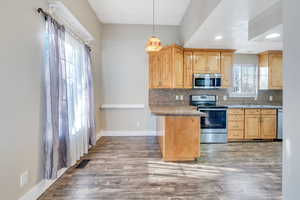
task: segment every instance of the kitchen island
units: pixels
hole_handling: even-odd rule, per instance
[[[150,106],[150,110],[152,114],[156,116],[157,121],[156,126],[157,130],[156,130],[159,143],[162,155],[164,161],[192,161],[196,159],[200,156],[200,136],[201,132],[200,123],[200,117],[206,114],[197,111],[195,107],[187,106]]]

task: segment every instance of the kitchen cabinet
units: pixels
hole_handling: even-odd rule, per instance
[[[222,80],[222,87],[225,88],[229,88],[231,87],[232,77],[233,59],[233,53],[229,52],[231,53],[225,52],[221,52],[221,74],[223,75]]]
[[[264,139],[272,139],[276,138],[277,128],[277,119],[276,115],[262,115],[261,118],[261,138]]]
[[[161,50],[159,52],[155,52],[149,53],[149,85],[151,89],[158,88],[184,88],[184,73],[183,48],[176,45],[165,47]]]
[[[207,58],[207,53],[205,52],[193,52],[193,73],[208,73],[207,60],[208,56]]]
[[[220,56],[221,58],[220,52],[210,52],[198,51],[194,51],[193,54],[193,73],[208,73],[213,74],[220,73],[221,69],[220,62]]]
[[[260,115],[256,114],[246,114],[245,117],[245,139],[260,139]]]
[[[207,55],[207,66],[208,70],[207,73],[217,74],[221,73],[221,62],[220,64],[221,57],[221,53],[219,52],[208,52]]]
[[[185,51],[184,54],[184,88],[188,89],[192,88],[193,84],[193,52],[191,51]]]
[[[282,51],[267,51],[260,54],[259,57],[259,86],[260,89],[282,89],[283,85],[283,74],[282,76],[283,70],[283,60]]]
[[[193,86],[193,74],[223,74],[222,81],[223,88],[227,88],[231,87],[232,72],[233,58],[233,54],[234,50],[200,49],[185,49],[177,45],[165,46],[160,52],[149,53],[149,86],[151,89],[160,88],[182,88],[191,89]]]
[[[157,129],[158,139],[163,158],[164,161],[192,161],[200,156],[200,116],[157,116]]]
[[[277,131],[277,109],[229,109],[228,114],[228,141],[242,140],[263,139],[276,139]]]

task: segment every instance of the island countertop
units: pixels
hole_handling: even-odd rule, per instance
[[[196,107],[190,106],[170,106],[154,105],[150,105],[149,107],[152,114],[160,116],[198,116],[205,116],[205,113],[201,112],[198,111]]]

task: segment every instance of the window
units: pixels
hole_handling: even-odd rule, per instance
[[[231,92],[231,96],[236,97],[255,97],[257,96],[258,86],[258,69],[257,65],[249,64],[235,64],[233,67],[233,87]]]

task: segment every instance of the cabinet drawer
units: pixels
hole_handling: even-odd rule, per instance
[[[261,113],[261,110],[259,109],[245,109],[245,114],[248,115],[256,115]]]
[[[229,121],[244,121],[244,115],[236,115],[230,114],[229,117]]]
[[[231,130],[243,130],[244,128],[244,121],[229,121],[228,125],[228,129]]]
[[[244,139],[244,131],[242,130],[229,130],[228,134],[228,138],[229,140],[236,139]]]
[[[275,109],[262,109],[261,112],[261,114],[270,115],[276,115],[277,114],[277,110]]]
[[[229,114],[236,114],[243,115],[244,113],[244,109],[229,109],[228,113],[229,111]]]

